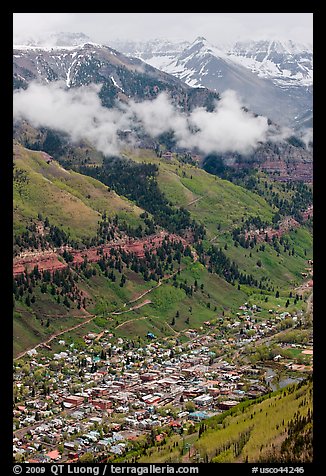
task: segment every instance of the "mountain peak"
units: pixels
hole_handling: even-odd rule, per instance
[[[216,44],[213,40],[208,40],[202,36],[197,36],[193,42],[186,44],[183,49],[181,43],[176,47],[171,44],[158,44],[159,48],[152,42],[146,43],[136,55],[151,65],[177,77],[192,87],[201,88],[205,87],[220,93],[227,89],[234,89],[250,108],[256,112],[264,115],[277,122],[287,125],[292,122],[295,116],[301,117],[306,111],[312,109],[311,101],[312,95],[313,70],[312,53],[297,42],[280,38],[246,39]],[[284,114],[284,104],[288,105]]]
[[[193,43],[204,41],[206,42],[207,41],[205,37],[201,36],[198,36],[194,41]]]
[[[209,47],[210,46],[209,43],[206,38],[202,36],[198,36],[191,44],[190,47],[192,47],[196,45],[200,44],[205,47]]]

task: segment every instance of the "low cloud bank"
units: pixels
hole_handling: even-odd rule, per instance
[[[85,138],[106,155],[117,154],[125,144],[119,135],[119,131],[138,128],[143,128],[145,132],[154,138],[165,132],[173,131],[178,146],[191,149],[196,148],[203,154],[213,153],[236,152],[244,154],[250,153],[259,143],[270,139],[267,118],[245,112],[242,105],[235,92],[230,90],[224,92],[216,103],[214,111],[208,112],[203,108],[197,108],[189,114],[184,113],[172,104],[166,93],[161,93],[155,100],[138,103],[132,100],[126,105],[118,105],[112,109],[103,108],[99,97],[100,85],[92,85],[68,89],[62,81],[48,84],[31,83],[27,89],[15,91],[13,103],[14,120],[25,119],[36,127],[46,127],[69,134],[74,142]]]

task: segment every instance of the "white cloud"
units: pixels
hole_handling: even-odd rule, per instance
[[[300,137],[301,139],[304,143],[307,149],[308,147],[309,149],[310,143],[313,143],[313,129],[311,128],[306,128],[303,132],[301,137]]]
[[[67,133],[74,142],[86,138],[97,148],[106,154],[114,154],[118,152],[121,146],[117,131],[125,127],[126,117],[120,109],[108,109],[103,107],[98,96],[100,86],[94,85],[66,90],[64,82],[54,82],[47,85],[31,83],[27,90],[19,90],[14,93],[13,111],[15,119],[25,119],[36,127],[47,127],[59,131]]]
[[[153,137],[156,137],[165,132],[172,130],[175,132],[177,138],[182,137],[187,133],[187,116],[177,109],[170,101],[166,93],[162,92],[154,101],[144,101],[140,103],[133,101],[130,102],[130,110],[140,122],[148,134]]]
[[[259,141],[265,141],[268,128],[267,118],[260,116],[256,117],[253,115],[244,111],[241,104],[234,91],[228,90],[221,95],[221,99],[213,112],[208,112],[201,108],[194,111],[190,117],[190,123],[200,130],[191,136],[191,143],[205,153],[216,152],[237,152],[245,154],[251,151],[257,146]]]
[[[101,86],[95,85],[66,89],[63,82],[47,84],[31,83],[26,90],[14,91],[14,119],[27,119],[35,127],[46,127],[67,133],[75,141],[87,139],[99,150],[108,155],[117,154],[123,145],[118,134],[119,130],[141,127],[152,137],[157,137],[164,132],[173,131],[178,145],[185,148],[197,148],[201,153],[224,152],[237,152],[245,154],[253,150],[260,141],[266,140],[268,133],[267,118],[260,116],[256,117],[244,111],[241,104],[234,91],[226,91],[221,96],[221,100],[217,102],[214,111],[208,112],[203,108],[198,108],[187,115],[173,105],[165,92],[152,101],[145,101],[138,103],[132,100],[128,105],[121,105],[111,109],[103,107],[98,95]]]

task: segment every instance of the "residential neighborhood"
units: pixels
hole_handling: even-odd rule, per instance
[[[267,347],[273,337],[283,329],[302,326],[303,315],[299,313],[294,315],[273,309],[269,310],[270,319],[258,319],[259,305],[244,303],[235,317],[224,317],[224,326],[217,318],[215,322],[206,321],[198,330],[189,328],[173,338],[158,339],[150,332],[146,342],[118,337],[106,330],[99,335],[89,333],[83,336],[83,345],[66,340],[61,336],[56,339],[54,352],[48,345],[28,351],[25,357],[14,362],[14,433],[13,444],[15,460],[33,463],[80,461],[87,455],[105,455],[113,460],[127,453],[142,435],[154,435],[157,443],[164,439],[164,427],[170,431],[187,434],[195,423],[228,410],[243,400],[256,398],[289,383],[300,381],[304,375],[312,372],[312,341],[302,344],[280,342],[273,355],[267,359],[254,359],[253,351],[263,344]],[[303,354],[305,361],[299,365],[297,361],[288,357],[283,351],[294,355]]]

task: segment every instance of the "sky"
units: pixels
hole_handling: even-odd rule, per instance
[[[141,41],[156,38],[163,38],[192,41],[198,36],[203,36],[210,42],[216,45],[231,42],[240,39],[274,38],[289,39],[304,43],[312,43],[313,37],[313,13],[13,13],[13,22],[14,44],[22,44],[25,38],[46,34],[50,32],[82,32],[90,37],[95,42],[109,44],[109,40],[132,40]]]

